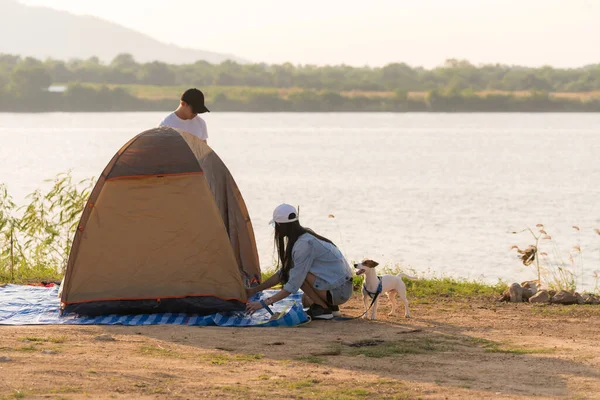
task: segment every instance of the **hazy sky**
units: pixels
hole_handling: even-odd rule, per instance
[[[21,0],[24,4],[46,6],[79,14],[95,15],[147,34],[161,41],[200,49],[233,54],[251,61],[274,63],[289,61],[296,64],[340,64],[380,66],[392,62],[402,62],[429,67],[441,64],[446,58],[465,58],[475,63],[492,62],[537,66],[546,64],[563,67],[579,66],[600,62],[600,0],[376,0],[364,1],[342,0],[259,0],[255,1],[239,0],[102,0],[98,1],[76,0]]]

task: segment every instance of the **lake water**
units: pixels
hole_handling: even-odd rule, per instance
[[[530,244],[529,234],[512,235],[507,232],[543,223],[568,264],[568,252],[574,244],[581,244],[584,264],[577,263],[577,272],[587,289],[593,288],[592,271],[600,269],[600,237],[593,230],[600,227],[600,114],[279,114],[213,113],[206,116],[211,145],[229,167],[241,190],[253,220],[262,267],[273,266],[272,228],[268,224],[273,208],[283,201],[300,206],[301,222],[336,242],[350,261],[370,257],[384,264],[397,264],[417,271],[493,281],[499,278],[515,281],[535,278],[534,270],[522,266],[509,249],[512,244]],[[42,181],[70,168],[77,179],[98,176],[115,152],[134,135],[159,123],[164,113],[88,113],[0,114],[0,179],[19,204],[24,204],[24,196],[42,185]],[[551,242],[545,241],[542,250],[551,253]]]

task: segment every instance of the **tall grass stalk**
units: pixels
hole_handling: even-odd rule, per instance
[[[581,245],[581,229],[577,226],[571,226],[576,232],[577,237],[576,242],[567,254],[561,250],[554,239],[548,234],[546,228],[541,224],[536,225],[537,232],[529,228],[516,232],[510,232],[513,234],[519,234],[525,232],[529,232],[534,240],[534,244],[522,250],[517,246],[512,246],[511,249],[516,249],[522,262],[525,266],[529,266],[534,263],[536,269],[538,282],[546,286],[551,289],[558,290],[576,291],[579,282],[579,288],[582,289],[584,285],[584,257]],[[600,235],[600,230],[596,230],[596,234]],[[598,291],[596,282],[596,287],[594,291]],[[565,256],[568,255],[568,262]]]
[[[512,232],[512,234],[517,234],[525,232],[529,232],[535,240],[535,244],[525,249],[521,249],[515,245],[510,249],[516,249],[519,254],[521,254],[520,258],[525,266],[530,266],[534,261],[536,268],[537,274],[537,278],[538,282],[542,282],[542,269],[539,263],[539,256],[538,252],[540,239],[543,237],[545,238],[549,237],[545,231],[542,224],[537,224],[536,227],[540,228],[537,234],[529,227],[521,231],[516,232]]]
[[[13,215],[16,206],[9,194],[5,185],[0,184],[0,265],[8,265],[10,273],[11,279],[14,279],[14,232],[16,221]]]
[[[23,207],[16,207],[5,186],[0,184],[0,281],[20,282],[39,279],[59,280],[66,267],[74,233],[94,182],[93,178],[83,180],[79,182],[74,182],[70,172],[58,174],[52,181],[52,187],[47,193],[37,190],[25,197],[30,202]]]

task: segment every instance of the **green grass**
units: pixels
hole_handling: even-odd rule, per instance
[[[263,354],[257,353],[259,354],[236,354],[231,357],[235,361],[253,361],[260,360],[264,358],[264,354]]]
[[[292,381],[286,380],[279,380],[274,382],[279,386],[285,388],[289,390],[295,390],[312,387],[321,381],[311,378],[307,379],[304,379]]]
[[[537,349],[528,349],[515,347],[489,340],[480,338],[471,338],[471,342],[482,347],[486,353],[494,353],[513,354],[517,355],[536,354],[546,354],[555,352],[557,349],[553,348]]]
[[[3,398],[10,399],[21,399],[26,397],[28,393],[25,391],[21,390],[17,390],[15,389],[11,394],[10,396]]]
[[[204,360],[209,362],[214,365],[222,365],[227,364],[230,360],[229,356],[222,354],[213,354],[203,357]]]
[[[50,389],[49,392],[52,393],[77,393],[82,391],[81,387],[70,386],[66,385],[68,386],[62,386]]]
[[[492,353],[517,354],[515,355],[536,354],[546,354],[551,353],[555,351],[554,349],[531,349],[509,348],[505,348],[493,347],[485,350],[485,352]]]
[[[264,354],[236,354],[214,353],[208,353],[197,355],[189,355],[180,353],[173,350],[156,346],[144,345],[139,348],[139,354],[146,356],[173,358],[178,358],[197,359],[203,362],[215,365],[224,365],[233,362],[249,362],[259,360],[263,358]]]
[[[42,343],[46,342],[57,343],[57,344],[66,342],[67,341],[67,337],[63,335],[62,336],[52,337],[34,337],[28,336],[20,338],[19,340],[25,342],[31,342]]]
[[[261,398],[287,398],[333,400],[377,399],[406,400],[415,398],[410,393],[407,386],[403,382],[387,379],[382,379],[357,387],[353,381],[342,382],[325,379],[284,377],[272,380],[270,376],[263,374],[256,379],[252,379],[252,383],[248,382],[238,382],[233,385],[212,386],[207,394],[212,398],[222,397],[236,399]]]
[[[423,298],[433,298],[441,296],[463,298],[481,296],[492,296],[501,295],[507,287],[506,282],[500,281],[494,284],[473,280],[463,279],[448,277],[437,277],[418,277],[418,280],[411,280],[403,278],[407,288],[408,295],[412,297]],[[380,275],[389,274],[397,275],[400,271],[398,266],[393,267],[386,266],[377,268]],[[353,284],[356,290],[362,286],[364,280],[363,276],[355,276],[353,278]],[[262,281],[266,280],[273,274],[273,270],[266,270],[262,272]],[[415,275],[409,272],[408,275]]]
[[[260,360],[265,356],[262,354],[236,354],[214,353],[207,353],[197,356],[193,356],[201,361],[214,365],[224,365],[237,362],[250,362]]]
[[[300,356],[295,359],[298,361],[300,361],[308,363],[317,364],[322,364],[326,362],[326,360],[320,357],[316,356],[309,355],[307,356]]]
[[[326,398],[337,399],[353,399],[357,398],[361,399],[363,398],[367,398],[371,396],[371,392],[365,389],[361,388],[352,388],[350,389],[343,389],[331,390],[326,393]]]
[[[352,347],[345,349],[344,353],[353,356],[363,355],[367,357],[378,358],[389,357],[402,354],[419,354],[437,351],[442,351],[446,349],[440,342],[434,341],[428,338],[417,338],[419,339],[414,339],[381,343],[373,346],[357,347]]]
[[[29,345],[27,346],[22,346],[16,349],[18,351],[27,352],[31,352],[36,351],[40,348],[33,345]]]
[[[500,281],[495,284],[490,284],[478,281],[472,281],[465,279],[459,279],[447,277],[435,278],[422,279],[414,281],[404,279],[406,284],[408,293],[417,297],[429,297],[442,295],[446,295],[450,297],[467,297],[489,295],[500,295],[507,287],[506,283]]]
[[[233,362],[249,362],[259,360],[263,358],[264,354],[233,354],[211,353],[196,355],[187,355],[170,349],[149,345],[143,345],[138,349],[138,353],[144,356],[160,357],[165,358],[175,358],[198,359],[201,361],[215,365],[224,365]]]
[[[56,343],[63,343],[67,341],[67,336],[63,335],[55,337],[49,337],[48,340],[49,342]]]
[[[44,282],[61,282],[63,275],[57,271],[54,266],[22,266],[16,265],[14,271],[14,279],[9,267],[7,265],[4,269],[0,268],[0,283],[5,283],[24,284]]]
[[[45,342],[46,340],[45,338],[33,337],[24,337],[19,339],[21,341],[38,342]]]
[[[294,390],[315,386],[320,381],[313,379],[306,379],[308,380],[304,380],[295,382],[291,382],[286,384],[285,387],[289,389]]]
[[[161,348],[161,347],[146,345],[144,345],[139,348],[139,354],[146,356],[160,357],[179,358],[183,358],[182,354],[169,349]]]
[[[337,385],[333,388],[327,380],[307,379],[301,379],[293,381],[275,381],[274,385],[286,391],[287,396],[292,395],[298,398],[329,400],[340,400],[373,399],[371,398],[384,399],[405,400],[413,398],[407,391],[407,387],[403,383],[398,381],[381,379],[374,383],[370,383],[364,387],[356,387],[353,385]]]
[[[441,276],[425,277],[419,276],[417,280],[403,279],[407,288],[407,293],[411,296],[419,298],[425,298],[442,296],[449,297],[464,297],[501,295],[507,286],[506,282],[500,281],[494,284],[473,280]],[[397,275],[400,271],[399,267],[384,267],[378,270],[378,274],[383,275],[388,274]],[[360,288],[363,283],[363,276],[353,276],[353,283],[356,288]],[[409,272],[408,275],[415,275]]]

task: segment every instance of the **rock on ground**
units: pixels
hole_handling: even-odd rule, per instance
[[[531,297],[529,298],[529,302],[532,303],[546,303],[550,302],[550,296],[547,290],[541,290]]]
[[[510,301],[513,302],[522,302],[523,294],[523,289],[521,285],[517,283],[513,283],[510,288],[509,290],[510,296]]]
[[[577,296],[573,293],[563,290],[562,290],[552,297],[551,302],[557,304],[577,304]]]

